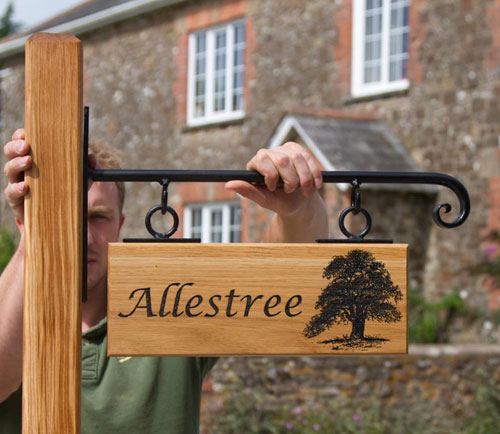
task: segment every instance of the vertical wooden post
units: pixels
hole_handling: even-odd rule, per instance
[[[82,144],[83,107],[82,102],[82,47],[80,41],[72,35],[54,34],[35,34],[26,41],[26,73],[25,116],[26,138],[31,147],[34,167],[25,175],[30,189],[25,206],[25,250],[23,336],[23,434],[80,433],[81,332],[82,248],[82,171],[83,167]]]

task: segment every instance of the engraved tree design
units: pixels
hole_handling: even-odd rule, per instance
[[[323,277],[330,280],[329,284],[322,291],[315,306],[320,312],[312,317],[304,330],[304,335],[309,338],[317,336],[330,328],[333,324],[352,323],[351,336],[322,342],[323,343],[341,342],[350,346],[364,346],[361,341],[381,341],[387,339],[377,339],[364,335],[365,320],[373,320],[381,322],[395,322],[401,320],[401,314],[392,302],[396,303],[402,299],[403,295],[398,286],[393,284],[390,274],[383,263],[375,260],[374,256],[369,252],[359,249],[353,249],[344,256],[334,256],[328,265],[324,268]]]

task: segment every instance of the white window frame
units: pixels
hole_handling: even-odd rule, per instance
[[[202,243],[210,243],[211,227],[211,222],[210,220],[212,211],[222,210],[222,243],[229,243],[231,230],[235,230],[234,225],[231,225],[230,216],[231,207],[237,206],[241,210],[241,206],[239,202],[230,201],[232,202],[203,203],[191,204],[185,206],[184,211],[184,218],[183,233],[185,238],[192,238],[192,214],[193,210],[201,209],[201,225],[202,229],[201,240]],[[241,219],[237,226],[241,236]]]
[[[391,0],[383,0],[382,37],[382,46],[381,59],[382,63],[381,74],[381,81],[370,83],[363,83],[364,65],[364,59],[365,55],[364,51],[366,0],[353,0],[352,46],[351,96],[356,97],[362,97],[404,90],[409,88],[409,80],[405,78],[400,80],[393,81],[389,81],[389,64],[390,20]]]
[[[240,119],[245,116],[244,103],[243,99],[243,109],[239,110],[232,110],[233,91],[234,53],[234,29],[237,24],[245,24],[243,19],[241,19],[214,27],[194,32],[189,35],[188,48],[188,65],[187,120],[188,126],[196,126]],[[226,29],[226,76],[225,87],[226,91],[225,100],[225,111],[214,112],[213,108],[214,86],[214,70],[215,34],[222,29]],[[205,82],[205,116],[195,117],[195,96],[196,36],[201,33],[206,33],[206,62],[205,73],[206,77]],[[245,34],[244,48],[246,51],[246,32]]]

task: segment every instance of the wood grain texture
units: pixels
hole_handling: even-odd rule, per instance
[[[30,188],[25,204],[25,247],[23,338],[23,434],[80,433],[81,334],[82,194],[82,125],[83,121],[82,80],[82,45],[75,36],[60,34],[35,34],[26,41],[26,79],[25,112],[26,139],[31,147],[33,166],[25,175]]]
[[[176,244],[125,244],[115,243],[108,246],[108,354],[114,356],[165,355],[265,355],[407,354],[407,244],[401,244]],[[315,337],[307,337],[304,333],[305,327],[320,310],[315,308],[318,298],[332,279],[323,277],[323,272],[334,256],[346,257],[355,249],[366,251],[387,270],[393,283],[398,286],[402,296],[394,305],[401,318],[393,322],[365,321],[364,336],[387,339],[382,341],[335,341],[352,332],[352,322],[335,324]],[[212,299],[218,311],[210,303],[210,297],[220,295]],[[248,303],[255,299],[248,310]]]

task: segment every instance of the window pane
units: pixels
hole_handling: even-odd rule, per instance
[[[206,64],[206,57],[203,55],[199,55],[196,61],[196,73],[197,75],[206,73],[205,72]]]
[[[232,110],[243,110],[243,94],[245,62],[245,43],[244,39],[245,35],[245,28],[243,23],[240,24],[236,25],[234,30],[235,38],[235,44],[233,54],[233,68],[232,76],[233,74],[232,105],[233,105]]]
[[[213,107],[215,112],[224,111],[225,107],[226,79],[226,30],[218,31],[215,35],[215,65],[214,84]]]
[[[220,71],[225,69],[226,65],[226,57],[225,52],[221,52],[223,53],[219,53],[216,57],[216,64],[215,66],[217,71]]]
[[[240,242],[240,207],[241,206],[237,205],[235,206],[231,206],[230,211],[230,238],[229,236],[230,242]]]
[[[191,237],[194,238],[201,238],[202,226],[202,211],[199,207],[198,209],[192,209],[191,214]]]
[[[366,9],[368,10],[376,8],[380,8],[382,5],[382,0],[366,0]]]
[[[222,241],[222,232],[221,230],[217,230],[213,229],[211,233],[210,242],[217,243],[221,243]]]
[[[226,31],[225,30],[217,32],[216,37],[216,49],[218,49],[225,48],[226,44]]]
[[[236,50],[234,54],[234,66],[243,65],[244,63],[244,50],[240,49],[241,50]]]
[[[231,231],[230,234],[230,241],[231,243],[240,242],[240,231],[238,230],[236,231]]]
[[[210,211],[210,242],[214,242],[218,243],[222,242],[222,209],[218,209]]]
[[[242,110],[243,108],[243,95],[239,94],[235,94],[234,96],[233,94],[233,109],[236,110]]]
[[[204,115],[205,111],[205,106],[203,101],[196,101],[195,106],[195,111],[194,116],[197,117],[201,117]]]
[[[222,224],[222,210],[216,210],[211,212],[212,216],[211,220],[212,226],[221,226]]]
[[[400,12],[396,9],[392,9],[391,12],[391,28],[395,27],[399,27],[398,18],[398,12]]]
[[[402,0],[394,1],[391,2],[391,23],[389,35],[389,81],[396,81],[407,77],[408,42],[408,34],[409,30],[408,25],[408,16],[409,0]]]
[[[235,44],[237,44],[245,41],[245,28],[243,23],[239,23],[241,24],[236,25],[234,31],[234,38]]]
[[[369,83],[379,81],[381,76],[382,36],[382,21],[383,17],[382,0],[366,1],[365,29],[364,42],[364,70],[363,83]]]
[[[404,59],[400,60],[394,61],[390,63],[390,79],[391,81],[400,80],[407,77],[407,59]]]
[[[196,42],[195,67],[194,78],[195,82],[194,91],[194,117],[201,117],[205,115],[205,93],[206,85],[205,87],[206,74],[205,76],[206,68],[206,32],[196,34]]]
[[[197,80],[196,83],[196,87],[195,92],[196,96],[204,95],[205,93],[205,81],[203,80]]]
[[[231,206],[230,221],[231,225],[235,225],[235,224],[239,225],[240,223],[240,207],[238,206],[233,206],[232,208]]]
[[[392,35],[390,39],[390,54],[396,54],[400,53],[401,49],[399,46],[401,41],[401,39],[400,35]]]
[[[199,33],[196,38],[196,52],[199,53],[206,51],[206,32],[202,32],[204,33]]]
[[[197,227],[201,227],[201,209],[193,209],[192,212],[192,226],[193,228]]]
[[[243,86],[243,71],[239,71],[234,74],[234,79],[233,77],[234,83],[234,87],[235,89],[244,87]]]

